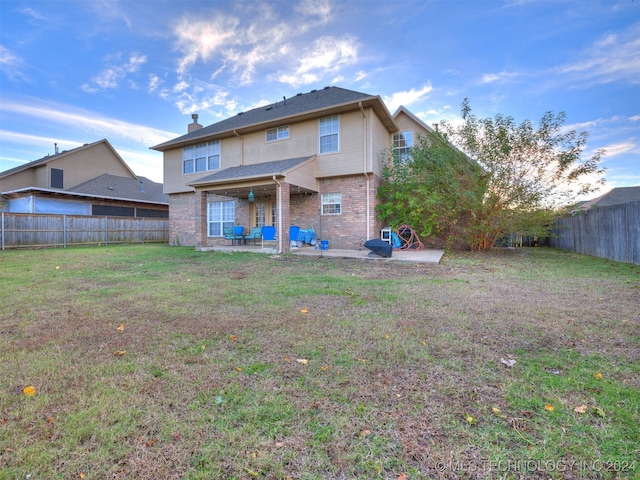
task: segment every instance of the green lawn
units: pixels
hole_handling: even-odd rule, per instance
[[[640,478],[640,267],[541,248],[447,255],[439,265],[255,254],[199,253],[190,248],[153,245],[0,252],[0,479],[175,479],[391,479],[484,478],[597,479]],[[24,394],[27,386],[35,386],[35,395]]]

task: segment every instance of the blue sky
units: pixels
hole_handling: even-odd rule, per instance
[[[69,0],[25,1],[3,0],[0,4],[0,172],[54,152],[54,142],[61,151],[107,138],[136,174],[162,182],[162,155],[148,147],[184,134],[194,112],[205,126],[257,106],[330,85],[381,96],[392,113],[402,104],[430,125],[444,119],[456,123],[464,97],[469,97],[473,113],[482,118],[502,114],[537,122],[546,111],[566,112],[568,128],[590,132],[586,156],[601,148],[608,150],[602,164],[606,169],[607,188],[640,185],[640,0],[531,0],[367,1],[321,0],[261,1]]]

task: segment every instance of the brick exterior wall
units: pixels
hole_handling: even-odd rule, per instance
[[[185,193],[181,194],[173,194],[169,196],[169,244],[173,245],[194,246],[196,242],[195,233],[195,195],[192,193]]]
[[[282,202],[283,248],[285,252],[290,250],[289,226],[296,225],[303,229],[313,229],[318,240],[329,240],[329,248],[342,249],[359,249],[366,240],[379,237],[382,224],[375,216],[376,194],[380,181],[379,177],[369,175],[370,188],[369,203],[369,216],[370,232],[367,236],[367,178],[363,175],[326,178],[319,181],[320,192],[312,194],[300,194],[286,182],[282,182]],[[170,196],[170,244],[190,245],[195,247],[228,245],[229,241],[222,238],[207,238],[206,207],[208,202],[219,201],[235,201],[235,225],[243,225],[248,233],[250,222],[250,206],[247,200],[204,193],[195,193],[175,194]],[[341,215],[320,215],[322,193],[342,193]]]

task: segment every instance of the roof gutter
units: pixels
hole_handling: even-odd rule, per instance
[[[274,174],[271,179],[276,183],[277,187],[277,203],[278,207],[277,224],[277,232],[281,232],[277,236],[278,252],[279,254],[283,253],[283,233],[282,210],[282,186]]]

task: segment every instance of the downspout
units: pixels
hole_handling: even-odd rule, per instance
[[[243,137],[238,134],[235,128],[233,131],[233,132],[236,137],[240,139],[241,143],[241,155],[240,164],[241,166],[244,165],[244,141]]]
[[[273,175],[272,178],[275,183],[276,183],[278,196],[277,201],[278,206],[277,231],[280,232],[278,236],[278,252],[280,255],[283,251],[283,235],[284,233],[282,227],[282,185],[277,180],[275,175]]]
[[[361,100],[358,104],[363,118],[363,174],[365,177],[366,213],[366,236],[365,241],[371,238],[370,232],[371,228],[370,215],[370,178],[368,174],[367,167],[367,128],[366,115],[362,105]]]

